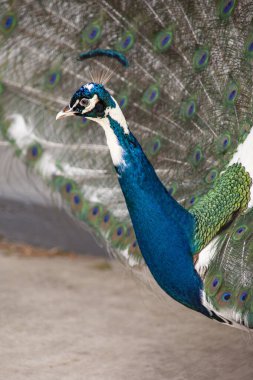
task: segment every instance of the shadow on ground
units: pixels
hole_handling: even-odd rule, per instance
[[[85,254],[88,252],[93,255],[100,256],[106,256],[105,250],[99,242],[94,239],[94,237],[62,209],[52,206],[47,206],[30,202],[26,203],[10,199],[0,198],[0,234],[9,241],[29,244],[40,247],[47,248],[58,248],[67,251],[74,251],[78,253]]]

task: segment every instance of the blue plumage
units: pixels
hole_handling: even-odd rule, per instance
[[[217,199],[218,195],[222,203],[227,200],[222,194],[225,185],[229,185],[232,178],[245,177],[245,195],[251,182],[250,178],[241,165],[231,166],[217,184],[217,190],[213,190],[202,200],[201,207],[195,212],[190,212],[183,208],[171,195],[161,182],[137,140],[127,126],[126,121],[117,103],[102,84],[89,83],[81,88],[73,95],[69,106],[58,114],[57,118],[67,117],[69,112],[74,115],[87,117],[101,125],[106,133],[107,141],[120,184],[132,222],[137,240],[144,259],[152,274],[163,290],[177,301],[192,309],[202,313],[208,317],[223,321],[221,317],[203,303],[204,283],[194,266],[193,255],[206,245],[214,235],[212,229],[219,230],[230,218],[230,209],[234,203],[239,210],[241,203],[248,202],[244,197],[240,200],[236,188],[236,182],[234,182],[235,191],[228,195],[231,199],[231,206],[227,205],[223,213],[211,215],[217,210]],[[184,102],[184,117],[190,117],[195,107],[194,100]],[[226,289],[220,296],[219,301],[222,306],[232,300],[232,293]],[[213,183],[218,175],[217,171],[213,169],[207,175],[205,179],[207,183]],[[217,277],[211,281],[214,289],[218,286]],[[117,229],[117,237],[122,236],[122,227]],[[200,152],[195,152],[195,158],[199,162]],[[96,107],[102,103],[102,110]]]
[[[73,112],[78,115],[85,113],[86,117],[96,118],[96,121],[102,125],[105,118],[97,115],[96,110],[85,112],[85,106],[82,110],[77,103],[79,99],[79,105],[84,95],[88,100],[97,95],[105,101],[105,107],[109,110],[107,116],[108,127],[116,138],[114,144],[118,144],[122,149],[122,155],[121,164],[115,165],[120,185],[122,189],[142,254],[152,274],[162,289],[179,302],[210,317],[212,315],[201,303],[201,293],[203,284],[193,265],[192,255],[195,250],[194,241],[195,219],[191,214],[176,202],[163,185],[159,179],[137,140],[129,130],[126,131],[120,123],[124,118],[119,109],[118,112],[119,122],[109,114],[117,106],[102,85],[97,85],[92,83],[82,87],[73,95],[70,105],[76,104]],[[109,148],[115,150],[115,145]]]
[[[124,138],[124,144],[122,144],[126,166],[116,168],[119,175],[119,180],[133,224],[140,249],[147,264],[151,272],[160,286],[171,296],[178,301],[189,307],[205,314],[209,315],[208,311],[201,304],[201,294],[202,282],[193,265],[192,254],[194,223],[193,217],[174,200],[161,183],[134,136],[131,134],[125,139],[122,135],[122,128],[118,129],[114,127],[114,130],[120,142]]]

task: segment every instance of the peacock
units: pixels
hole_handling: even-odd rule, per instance
[[[253,128],[253,75],[253,4],[251,0],[195,0],[191,1],[173,0],[116,0],[87,1],[11,0],[1,2],[0,41],[0,120],[2,140],[13,146],[13,151],[39,179],[43,180],[54,197],[59,197],[63,206],[79,224],[84,225],[106,244],[108,251],[137,273],[143,273],[148,269],[164,292],[185,306],[219,322],[244,329],[253,329]]]

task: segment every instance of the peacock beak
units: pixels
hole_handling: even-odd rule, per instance
[[[56,116],[56,120],[58,120],[66,117],[75,115],[75,112],[74,114],[72,107],[71,109],[69,105],[67,105],[64,109],[59,112],[58,113]]]

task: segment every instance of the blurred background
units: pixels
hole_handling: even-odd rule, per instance
[[[13,149],[6,143],[2,141],[0,144],[0,217],[0,237],[18,243],[24,243],[48,249],[53,248],[57,248],[64,251],[74,251],[78,253],[89,253],[93,255],[105,256],[106,252],[102,242],[97,240],[79,224],[74,222],[74,219],[59,207],[56,197],[53,198],[47,187],[32,171],[28,171],[26,166],[18,157],[13,154]]]

